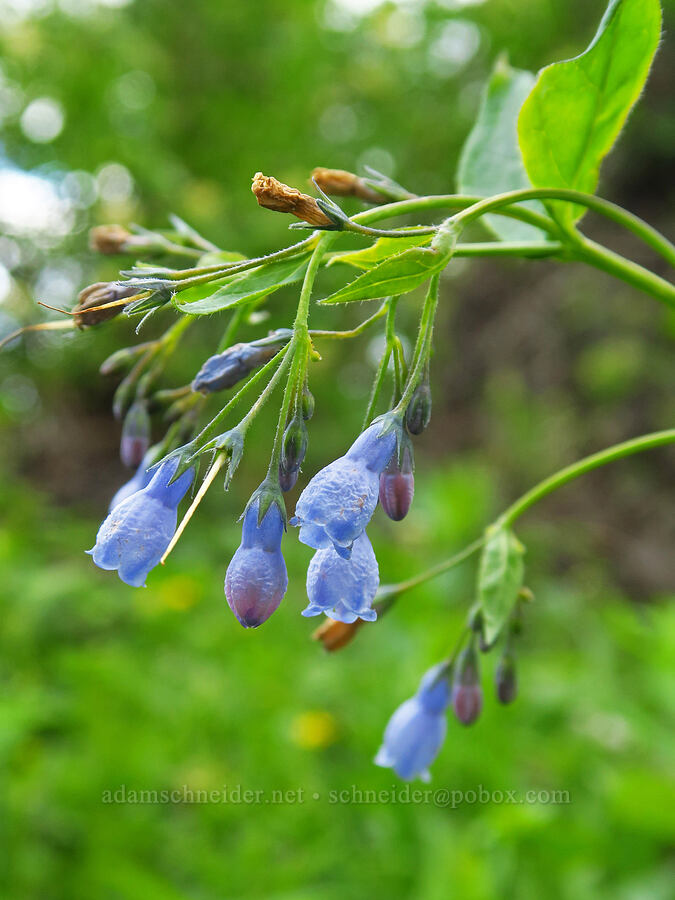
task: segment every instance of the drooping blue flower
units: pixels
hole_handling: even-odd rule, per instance
[[[267,620],[278,607],[287,589],[288,581],[286,566],[280,547],[284,529],[284,518],[276,502],[272,502],[259,524],[260,499],[256,498],[246,509],[242,529],[242,541],[228,567],[225,580],[225,594],[229,605],[241,625],[246,628],[255,628]]]
[[[383,423],[379,421],[374,423],[360,435],[347,453],[317,473],[302,492],[296,507],[296,516],[290,523],[300,526],[299,541],[319,550],[333,546],[338,555],[349,558],[352,545],[368,524],[378,502],[379,477],[395,450],[397,441],[396,431],[392,428],[383,433]]]
[[[376,558],[367,534],[363,532],[354,542],[350,559],[343,559],[332,546],[316,552],[308,568],[306,585],[310,605],[301,614],[308,617],[326,613],[330,618],[349,624],[360,618],[366,621],[374,621],[378,615],[371,605],[379,583],[379,573]]]
[[[121,486],[114,495],[109,506],[109,511],[111,510],[125,499],[148,485],[154,474],[150,469],[156,460],[157,450],[157,444],[146,453],[146,454],[131,479]]]
[[[383,742],[375,759],[376,765],[391,768],[405,781],[418,777],[425,782],[431,780],[428,768],[436,757],[445,739],[447,724],[445,712],[451,700],[451,692],[445,664],[440,663],[426,673],[416,694],[401,705],[395,712],[386,727]]]
[[[189,469],[172,483],[170,482],[178,467],[178,458],[168,459],[153,470],[151,479],[145,487],[131,494],[113,507],[99,529],[95,546],[89,551],[96,565],[105,570],[117,570],[121,580],[132,586],[143,586],[149,571],[157,565],[168,546],[175,531],[177,522],[177,507],[187,491],[194,476],[194,469]]]

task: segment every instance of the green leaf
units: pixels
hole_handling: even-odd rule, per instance
[[[441,271],[449,261],[451,253],[444,253],[428,248],[413,247],[386,259],[365,272],[345,287],[319,302],[323,304],[332,304],[381,298],[392,295],[399,295],[413,290],[422,284],[434,274]]]
[[[214,283],[174,294],[173,303],[181,312],[200,315],[210,314],[259,299],[286,285],[299,281],[304,277],[309,261],[309,253],[303,254],[257,267],[239,275],[234,275],[219,283],[220,287],[206,296],[196,297],[192,292],[202,292],[205,287],[213,288]]]
[[[518,141],[517,125],[519,112],[535,81],[534,76],[529,72],[510,67],[505,57],[500,57],[497,61],[484,93],[476,122],[464,145],[458,168],[458,188],[461,194],[489,197],[503,192],[531,187],[524,165]],[[484,216],[483,221],[498,238],[507,241],[527,241],[542,240],[545,236],[541,230],[526,223],[500,216]],[[521,204],[541,213],[544,209],[538,202]]]
[[[496,639],[513,608],[523,583],[524,567],[523,559],[524,549],[511,530],[505,527],[499,527],[490,533],[481,555],[478,580],[478,599],[483,617],[485,639],[489,645]]]
[[[520,144],[527,172],[534,187],[565,188],[593,193],[597,186],[600,163],[611,148],[644,84],[660,38],[661,12],[658,0],[611,0],[595,37],[585,52],[578,57],[548,66],[540,72],[536,84],[521,110],[518,126]],[[584,208],[555,200],[549,207],[561,225],[569,226],[583,215]]]
[[[363,270],[369,270],[382,261],[408,248],[425,246],[431,242],[433,235],[428,234],[424,235],[413,235],[409,237],[395,238],[382,237],[368,247],[361,250],[344,252],[336,255],[330,259],[328,266],[338,263],[345,263]]]

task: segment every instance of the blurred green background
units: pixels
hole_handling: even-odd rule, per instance
[[[413,691],[422,672],[449,651],[472,598],[473,563],[415,591],[341,653],[329,657],[308,638],[316,622],[300,619],[309,551],[291,536],[283,543],[291,581],[283,606],[260,631],[242,631],[225,605],[221,579],[239,539],[236,518],[267,467],[274,410],[260,418],[229,496],[213,488],[165,569],[151,574],[148,589],[133,591],[85,558],[113,490],[127,477],[117,457],[118,427],[109,412],[114,384],[96,374],[103,357],[134,337],[128,321],[69,336],[35,336],[0,355],[0,571],[2,586],[0,641],[0,895],[13,900],[295,898],[596,898],[664,900],[672,895],[674,666],[672,454],[657,452],[617,464],[571,485],[528,514],[517,531],[528,548],[527,580],[536,595],[520,646],[521,696],[512,708],[497,707],[490,690],[494,658],[485,658],[486,712],[470,731],[451,723],[445,748],[433,769],[433,787],[467,791],[568,791],[569,804],[532,804],[331,803],[330,792],[403,787],[371,762],[390,713]],[[0,333],[40,317],[34,299],[69,307],[84,284],[115,277],[117,263],[94,258],[85,245],[89,226],[110,221],[163,225],[173,210],[221,245],[251,255],[290,243],[284,218],[257,209],[249,180],[258,169],[302,188],[314,165],[381,168],[417,192],[451,191],[456,161],[493,59],[506,48],[514,65],[533,70],[583,49],[602,15],[603,2],[303,0],[198,0],[186,6],[149,0],[0,0]],[[384,582],[409,576],[472,541],[503,506],[557,467],[612,442],[673,424],[672,345],[675,322],[651,299],[597,272],[553,263],[468,264],[457,260],[445,278],[434,362],[432,427],[417,443],[416,499],[404,525],[376,516],[371,531]],[[672,45],[664,41],[645,93],[603,171],[600,191],[672,234]],[[375,357],[372,333],[348,347],[328,348],[311,379],[317,402],[305,477],[344,451],[360,425]],[[104,791],[228,789],[229,803],[105,804]],[[194,327],[166,378],[166,387],[185,383],[217,344],[219,322]],[[659,262],[616,230],[589,218],[588,232],[659,271]],[[250,338],[290,320],[298,292],[275,295],[269,321],[245,331]],[[235,802],[238,789],[292,792],[279,804]],[[322,310],[313,319],[318,327],[344,327],[365,312]],[[414,335],[415,297],[399,304],[403,331]],[[666,32],[673,27],[673,4],[667,3]]]

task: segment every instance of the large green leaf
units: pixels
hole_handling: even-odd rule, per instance
[[[463,194],[489,197],[507,191],[531,187],[524,165],[518,141],[517,125],[519,112],[535,81],[531,72],[511,68],[505,58],[500,58],[497,62],[485,90],[476,122],[464,145],[458,168],[458,189]],[[499,239],[511,241],[527,241],[542,240],[545,236],[541,230],[526,223],[500,216],[484,216],[483,221]],[[535,202],[523,205],[542,213],[542,206]]]
[[[309,253],[303,254],[257,267],[239,275],[231,276],[223,282],[209,295],[198,298],[191,294],[192,290],[204,291],[204,286],[175,294],[173,300],[174,304],[181,312],[199,315],[211,314],[261,298],[277,290],[283,286],[299,281],[303,278],[308,266]]]
[[[382,237],[368,247],[357,251],[349,251],[337,254],[330,259],[328,266],[338,263],[345,263],[362,270],[369,270],[387,258],[409,248],[426,246],[431,242],[433,235],[429,234],[423,235],[413,234],[409,237],[392,238]]]
[[[644,84],[660,37],[661,12],[658,0],[611,0],[595,37],[586,51],[576,58],[548,66],[540,72],[536,84],[521,110],[518,126],[520,144],[527,173],[535,187],[561,187],[593,193],[597,185],[601,161],[611,148]],[[551,204],[551,211],[562,224],[569,225],[583,214],[584,208],[557,201]]]
[[[367,300],[406,293],[415,289],[446,266],[451,256],[450,252],[442,252],[429,248],[412,247],[386,259],[365,272],[343,288],[319,302],[323,304],[332,304]]]
[[[524,567],[523,559],[524,549],[522,545],[508,528],[500,527],[490,533],[482,552],[479,569],[478,584],[478,599],[482,613],[485,638],[488,644],[492,643],[499,634],[513,608],[523,583]]]

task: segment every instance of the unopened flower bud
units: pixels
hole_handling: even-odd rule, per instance
[[[130,367],[135,360],[152,345],[147,342],[135,346],[122,348],[114,352],[108,357],[104,361],[99,368],[99,373],[104,376],[116,374]]]
[[[135,401],[128,411],[124,419],[120,447],[120,454],[122,462],[129,467],[137,467],[143,459],[150,445],[151,429],[151,424],[145,401]]]
[[[308,442],[308,435],[306,426],[301,416],[293,419],[288,425],[284,432],[282,446],[281,456],[279,464],[279,482],[282,492],[288,492],[293,488],[297,480],[300,469],[306,453]]]
[[[338,196],[355,196],[369,203],[378,204],[383,202],[386,198],[379,192],[370,187],[364,179],[350,172],[343,170],[318,167],[313,170],[311,178],[320,189],[327,194]]]
[[[311,419],[314,413],[315,407],[315,400],[313,395],[306,385],[303,390],[302,399],[302,415],[305,421],[307,421]]]
[[[483,695],[480,683],[478,658],[473,643],[461,652],[455,666],[454,672],[452,698],[453,709],[458,720],[465,725],[469,725],[476,721],[482,709]]]
[[[407,439],[401,451],[401,458],[399,463],[399,454],[395,452],[384,471],[380,474],[379,491],[379,499],[383,509],[389,518],[395,521],[400,521],[407,515],[412,502],[414,493],[413,452],[409,439]]]
[[[431,390],[428,380],[424,380],[415,390],[406,411],[406,426],[409,432],[414,435],[420,435],[427,427],[430,421],[432,405]]]
[[[107,255],[111,255],[123,253],[127,251],[127,243],[132,236],[130,232],[122,226],[114,224],[109,225],[103,225],[95,227],[90,230],[89,238],[90,248],[95,251]]]
[[[326,618],[322,625],[313,632],[312,637],[313,640],[320,641],[327,652],[334,652],[341,649],[352,641],[357,632],[364,623],[364,619],[358,618],[353,622],[347,623],[330,618]]]
[[[514,657],[509,653],[505,652],[499,660],[495,673],[495,685],[497,697],[500,703],[508,704],[514,701],[517,695],[517,676]]]
[[[319,207],[314,198],[280,182],[275,178],[259,172],[253,177],[252,191],[261,207],[280,212],[289,213],[314,226],[322,228],[334,226],[333,222]]]
[[[213,356],[206,360],[192,382],[192,390],[207,394],[232,387],[254,370],[268,361],[277,353],[280,348],[279,344],[269,344],[261,345],[240,343],[227,348],[224,352]]]
[[[79,327],[87,327],[99,324],[116,316],[121,312],[125,304],[115,302],[133,296],[138,292],[138,288],[110,282],[103,282],[90,285],[81,291],[78,296],[78,301],[73,310],[75,324]]]
[[[258,495],[248,506],[244,515],[241,543],[228,567],[225,582],[225,594],[229,605],[241,625],[246,628],[256,628],[268,619],[277,608],[286,591],[288,583],[287,573],[280,547],[284,528],[285,518],[276,502],[272,501],[263,515],[259,516],[261,499]]]

